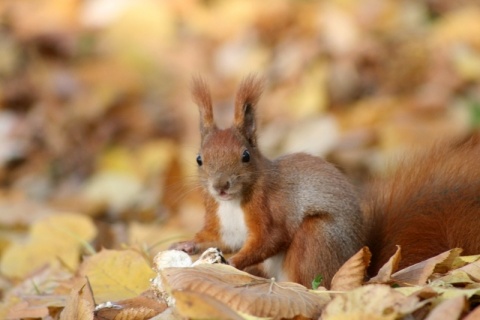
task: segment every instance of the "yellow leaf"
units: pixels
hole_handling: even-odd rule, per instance
[[[151,141],[142,145],[140,149],[136,152],[134,156],[143,178],[146,178],[158,175],[165,172],[170,167],[173,160],[176,156],[177,150],[176,146],[172,140],[160,139],[159,140]]]
[[[466,43],[480,48],[480,41],[476,32],[472,32],[472,30],[480,30],[480,9],[475,6],[462,6],[460,9],[451,11],[440,19],[434,26],[431,38],[430,38],[433,45],[437,47],[442,47],[459,43]]]
[[[288,105],[292,107],[288,111],[291,116],[296,119],[306,119],[319,114],[324,111],[328,103],[328,98],[326,84],[326,65],[322,62],[317,62],[304,77],[301,84],[296,87],[296,91],[292,94],[291,99]]]
[[[83,199],[89,202],[107,206],[111,210],[113,214],[118,214],[118,212],[123,212],[127,209],[138,203],[141,198],[144,191],[143,186],[138,177],[134,175],[114,172],[100,172],[95,175],[89,180],[84,189],[82,195]]]
[[[134,297],[147,290],[150,285],[149,280],[155,276],[150,266],[141,254],[132,250],[124,250],[120,251],[103,249],[99,254],[88,257],[81,265],[79,271],[80,275],[88,277],[94,293],[95,299],[97,303],[114,300],[120,300]]]
[[[80,244],[84,241],[90,241],[96,236],[97,231],[93,223],[89,217],[77,214],[60,214],[56,215],[53,215],[46,218],[33,225],[30,232],[31,237],[36,240],[41,240],[51,242],[59,242],[65,245],[66,243]]]
[[[136,162],[131,153],[127,148],[122,148],[118,147],[109,149],[100,155],[97,166],[100,172],[113,172],[137,176],[137,167]]]
[[[0,269],[3,274],[9,277],[18,278],[22,278],[40,267],[60,261],[72,270],[77,268],[82,247],[96,236],[97,231],[93,223],[88,217],[77,214],[54,214],[36,222],[32,226],[30,235],[25,243],[15,243],[8,247],[2,257],[0,264]]]
[[[471,284],[475,283],[475,281],[471,279],[468,273],[464,271],[460,270],[454,270],[452,271],[446,275],[434,280],[434,283],[442,283],[451,285],[454,284],[463,284],[463,285],[467,284]]]

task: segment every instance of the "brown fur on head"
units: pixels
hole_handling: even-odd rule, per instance
[[[199,156],[199,174],[204,185],[210,194],[218,199],[241,198],[254,181],[253,172],[258,171],[256,162],[261,156],[256,146],[256,136],[255,107],[261,95],[263,84],[263,79],[250,75],[243,80],[238,90],[235,101],[234,122],[230,128],[221,130],[217,128],[214,122],[212,102],[211,96],[205,81],[199,77],[193,80],[192,92],[194,100],[199,108],[200,114],[201,148]]]

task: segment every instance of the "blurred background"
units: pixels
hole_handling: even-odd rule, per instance
[[[31,225],[47,216],[69,212],[85,215],[94,222],[97,230],[94,246],[112,248],[137,245],[152,253],[166,248],[171,241],[189,237],[201,227],[203,210],[197,182],[195,159],[199,142],[197,109],[190,99],[189,84],[192,76],[203,75],[211,86],[219,122],[228,126],[236,85],[249,73],[261,74],[268,81],[258,109],[261,150],[270,157],[297,151],[306,151],[326,158],[336,164],[361,188],[372,174],[382,174],[390,160],[443,137],[463,137],[480,126],[480,5],[478,0],[332,0],[328,1],[246,0],[1,0],[0,5],[0,256],[0,271],[3,279],[22,278],[6,267],[5,254],[12,246],[28,238]]]

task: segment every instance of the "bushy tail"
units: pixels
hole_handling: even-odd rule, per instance
[[[464,249],[463,254],[480,254],[480,133],[460,142],[445,144],[438,144],[431,148],[403,161],[391,176],[387,179],[376,181],[369,190],[363,205],[368,228],[368,238],[367,243],[373,254],[369,272],[373,276],[395,251],[397,244],[402,246],[402,257],[400,268],[408,266],[452,248],[459,247]]]

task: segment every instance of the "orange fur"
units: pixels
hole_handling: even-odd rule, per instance
[[[402,257],[400,268],[408,266],[455,247],[462,247],[464,254],[480,254],[480,136],[478,135],[460,143],[437,145],[402,162],[390,178],[375,183],[365,200],[365,213],[369,226],[367,242],[373,254],[370,272],[373,276],[394,252],[396,244],[402,246]]]

